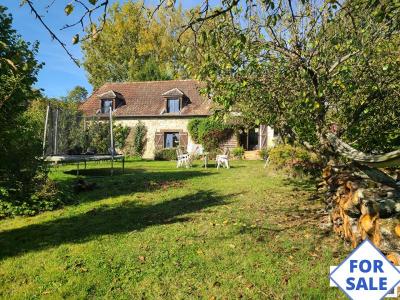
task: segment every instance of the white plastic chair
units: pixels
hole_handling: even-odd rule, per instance
[[[177,158],[177,168],[185,166],[187,168],[191,167],[190,166],[190,155],[187,153],[183,153],[183,152],[179,147],[177,150],[176,148]]]
[[[216,158],[217,170],[222,164],[223,168],[224,166],[228,169],[230,168],[229,161],[229,155],[230,151],[229,148],[224,148],[223,154],[221,155],[217,155]]]

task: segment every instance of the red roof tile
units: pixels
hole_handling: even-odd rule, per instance
[[[200,94],[198,89],[202,87],[201,83],[195,80],[171,80],[169,81],[126,82],[120,83],[106,83],[98,89],[84,102],[79,106],[84,114],[88,116],[98,115],[101,107],[101,100],[99,96],[110,93],[119,94],[118,97],[123,98],[126,104],[114,110],[113,114],[118,117],[131,116],[172,116],[165,113],[166,99],[164,94],[173,90],[177,89],[184,94],[183,102],[184,104],[180,114],[174,114],[174,116],[201,116],[210,114],[211,101]]]

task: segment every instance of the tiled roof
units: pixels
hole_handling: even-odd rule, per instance
[[[106,83],[98,89],[84,102],[79,106],[84,114],[88,116],[99,115],[99,111],[101,107],[101,102],[100,95],[103,99],[105,94],[111,93],[120,94],[125,101],[126,105],[119,107],[113,112],[114,116],[120,117],[129,116],[171,116],[171,114],[165,114],[165,108],[166,106],[165,101],[170,92],[176,94],[178,91],[184,94],[183,101],[184,105],[179,115],[174,114],[174,116],[196,116],[207,115],[210,113],[211,101],[205,97],[200,95],[199,90],[203,85],[195,80],[171,80],[169,81],[126,82],[120,83]]]
[[[162,94],[162,96],[167,97],[172,97],[176,96],[180,97],[184,95],[184,93],[180,90],[178,88],[174,88]]]
[[[119,97],[122,95],[120,95],[114,91],[112,90],[110,90],[102,94],[97,96],[100,99],[116,99],[114,98]]]

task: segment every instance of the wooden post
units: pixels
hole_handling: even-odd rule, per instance
[[[113,175],[114,157],[114,147],[113,132],[112,115],[112,107],[110,107],[109,112],[110,130],[110,134],[111,158],[111,175]]]
[[[43,139],[43,158],[45,155],[46,145],[47,131],[48,121],[50,106],[50,104],[47,105],[46,114],[45,123]]]
[[[123,157],[122,160],[122,171],[124,174],[125,166],[125,157]]]

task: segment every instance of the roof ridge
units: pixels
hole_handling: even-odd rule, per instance
[[[114,82],[105,82],[103,85],[103,86],[107,84],[122,84],[139,83],[153,83],[166,82],[183,81],[193,81],[200,82],[196,79],[173,79],[171,80],[158,80],[150,81],[152,80],[142,81],[132,81]]]

